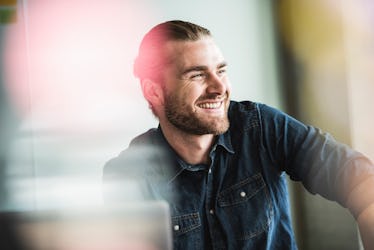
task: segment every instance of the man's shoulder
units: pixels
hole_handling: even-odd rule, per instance
[[[122,151],[116,156],[109,160],[105,165],[105,170],[110,169],[120,168],[125,165],[127,166],[132,165],[139,161],[142,157],[141,158],[142,152],[140,152],[145,150],[145,148],[150,147],[150,145],[153,140],[152,138],[156,132],[156,129],[153,128],[137,136],[131,140],[128,147]]]
[[[162,139],[162,135],[160,135],[160,131],[156,128],[152,128],[144,133],[139,135],[132,139],[128,147],[106,163],[104,167],[104,172],[109,172],[113,171],[118,173],[122,171],[128,172],[131,168],[131,171],[137,171],[143,169],[147,166],[154,164],[156,161],[165,150],[163,146]]]
[[[247,100],[243,101],[238,101],[232,100],[231,99],[230,104],[229,112],[243,112],[251,110],[255,110],[257,107],[259,103]]]
[[[137,136],[132,139],[129,145],[130,148],[134,146],[140,146],[152,143],[153,141],[154,143],[155,138],[158,134],[158,129],[154,128],[152,128],[147,131]]]
[[[267,119],[267,118],[276,116],[281,115],[286,115],[286,113],[285,113],[279,109],[260,102],[244,101],[231,101],[230,103],[229,114],[230,118],[241,117],[249,117],[252,119],[259,118],[263,118]]]
[[[279,109],[275,108],[263,103],[258,102],[246,101],[231,101],[229,110],[228,114],[230,122],[230,129],[236,131],[255,131],[252,129],[260,128],[265,126],[266,128],[269,124],[272,126],[276,124],[283,123],[287,120],[288,122],[296,120]]]
[[[258,107],[259,103],[254,102],[250,101],[231,101],[230,103],[230,107],[228,113],[229,118],[231,126],[235,126],[235,129],[239,128],[237,127],[245,126],[245,124],[250,123],[256,122],[258,119]]]

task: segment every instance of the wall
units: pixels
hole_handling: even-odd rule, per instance
[[[290,98],[291,111],[301,120],[330,132],[334,137],[373,158],[373,147],[374,139],[371,132],[373,121],[371,115],[373,104],[372,98],[373,86],[372,62],[373,36],[372,28],[373,18],[373,5],[366,1],[347,2],[339,1],[313,1],[281,0],[277,4],[278,23],[282,45],[282,57],[287,59],[282,65],[286,76],[285,85],[289,92],[285,94]],[[301,186],[297,185],[293,187],[295,197],[294,212],[298,222],[296,226],[298,234],[299,246],[303,249],[359,249],[356,223],[353,218],[347,211],[333,202],[328,202],[318,196],[313,196],[305,192]]]
[[[230,66],[229,71],[234,90],[233,98],[238,100],[249,99],[268,103],[274,106],[281,106],[278,89],[270,1],[237,1],[233,4],[226,1],[201,1],[195,0],[182,2],[168,1],[111,1],[107,3],[100,1],[24,1],[18,1],[17,21],[13,24],[1,26],[3,48],[2,52],[4,80],[6,91],[20,119],[16,134],[10,143],[7,167],[4,174],[6,181],[6,192],[11,194],[2,205],[2,209],[56,208],[100,203],[101,174],[104,163],[124,149],[132,138],[157,124],[141,94],[138,82],[132,75],[132,63],[142,36],[155,24],[170,19],[183,19],[201,24],[212,31]]]

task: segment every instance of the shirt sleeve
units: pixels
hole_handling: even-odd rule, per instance
[[[336,201],[345,207],[349,207],[354,215],[358,214],[367,205],[374,202],[374,195],[363,203],[348,206],[347,201],[350,193],[358,186],[366,180],[374,176],[374,166],[370,160],[362,154],[354,150],[347,145],[337,141],[329,134],[315,127],[307,125],[280,111],[259,103],[258,110],[261,123],[261,129],[262,147],[266,152],[274,165],[279,167],[289,175],[292,180],[301,181],[305,188],[310,192],[314,194],[319,194],[327,199]]]

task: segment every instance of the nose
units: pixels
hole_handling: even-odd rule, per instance
[[[211,74],[209,77],[208,81],[207,92],[211,94],[223,95],[227,90],[228,87],[225,78],[221,77],[220,76],[215,74]]]

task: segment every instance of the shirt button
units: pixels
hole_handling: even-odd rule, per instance
[[[214,214],[214,210],[212,208],[210,211],[209,209],[209,212],[212,216]]]
[[[179,225],[174,225],[174,230],[177,231],[180,229]]]
[[[244,198],[246,195],[246,194],[243,190],[241,193],[240,191],[240,196]]]

